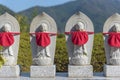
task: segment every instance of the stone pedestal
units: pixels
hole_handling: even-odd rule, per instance
[[[17,66],[2,66],[0,69],[0,77],[3,78],[8,78],[19,77],[20,73],[20,69],[19,65],[15,65]]]
[[[88,78],[89,77],[93,77],[93,66],[92,65],[78,66],[72,65],[68,65],[68,77],[75,78],[79,78],[84,77]]]
[[[55,65],[51,65],[49,66],[31,66],[30,71],[30,77],[35,78],[54,78],[56,73],[56,66]]]
[[[105,63],[104,68],[104,75],[107,77],[120,77],[120,66],[118,65],[106,65]]]

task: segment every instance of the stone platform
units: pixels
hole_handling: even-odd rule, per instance
[[[67,72],[62,72],[64,73],[56,73],[56,77],[52,78],[30,78],[30,73],[21,73],[21,76],[17,78],[0,78],[0,80],[120,80],[120,77],[104,77],[103,72],[94,73],[92,78],[72,78],[68,77],[68,76]]]
[[[120,77],[120,66],[114,65],[106,65],[105,63],[104,68],[104,75],[107,77]]]
[[[7,78],[14,77],[19,77],[20,73],[20,69],[19,65],[15,65],[17,66],[2,66],[0,69],[0,77],[4,77],[2,78],[7,77]],[[1,80],[1,79],[0,78],[0,80]]]
[[[31,66],[30,69],[30,77],[35,78],[51,78],[55,77],[56,71],[56,66],[54,65],[50,65],[52,66]]]
[[[80,78],[84,77],[88,78],[89,77],[93,77],[93,66],[91,65],[80,66],[68,65],[68,76],[72,78]]]

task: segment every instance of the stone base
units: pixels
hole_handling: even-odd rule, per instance
[[[88,78],[89,77],[93,77],[93,66],[92,65],[78,66],[72,65],[68,65],[68,77],[75,78],[79,78],[83,77]]]
[[[48,66],[31,66],[30,71],[30,77],[35,78],[51,78],[55,77],[56,71],[56,66],[55,65],[52,65]]]
[[[20,73],[20,69],[19,65],[15,65],[17,66],[2,66],[0,69],[0,77],[3,78],[10,78],[19,77]]]
[[[120,77],[120,66],[116,65],[106,65],[105,63],[104,68],[104,75],[107,77]]]

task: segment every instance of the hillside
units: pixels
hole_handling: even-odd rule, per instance
[[[3,13],[7,12],[14,16],[16,14],[14,12],[5,6],[4,6],[0,4],[0,15],[5,14]]]
[[[95,32],[101,32],[102,30],[103,25],[106,19],[113,14],[117,12],[119,13],[120,11],[120,0],[74,0],[76,1],[72,1],[61,5],[49,7],[44,7],[36,6],[20,12],[18,13],[24,15],[28,17],[29,22],[31,22],[31,21],[35,15],[36,16],[38,14],[39,14],[43,11],[47,13],[55,19],[57,23],[59,31],[62,32],[64,31],[64,27],[66,22],[70,16],[79,11],[81,11],[90,17],[94,24],[95,28]]]
[[[33,18],[34,17],[44,11],[45,12],[49,14],[50,16],[54,18],[57,23],[59,32],[64,32],[64,29],[66,22],[70,16],[71,16],[75,13],[79,11],[83,12],[84,13],[93,21],[95,29],[95,32],[101,32],[102,30],[103,25],[106,19],[110,16],[117,12],[120,13],[120,0],[74,0],[76,1],[71,1],[67,3],[61,5],[49,7],[44,7],[36,6],[20,12],[16,14],[21,15],[17,17],[20,18],[18,17],[23,16],[23,18],[20,23],[20,24],[22,23],[24,25],[24,23],[28,26],[23,26],[22,27],[21,30],[24,30],[22,29],[23,27],[27,27],[23,29],[26,29],[28,29],[23,31],[29,31],[29,24],[26,22],[29,22],[30,23]],[[0,15],[6,12],[7,12],[15,16],[15,12],[14,12],[5,6],[4,6],[0,4]],[[23,22],[22,20],[25,20],[23,19],[28,20]],[[25,16],[27,17],[24,17]]]

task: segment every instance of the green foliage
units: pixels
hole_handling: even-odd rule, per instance
[[[68,67],[68,56],[66,48],[66,44],[65,46],[66,42],[65,44],[65,38],[63,36],[65,35],[62,34],[60,36],[59,34],[57,40],[56,44],[57,42],[56,47],[55,58],[56,70],[60,72],[65,71],[69,70],[67,69]]]
[[[0,57],[0,69],[6,61],[6,60],[1,54]]]
[[[20,31],[23,32],[28,32],[29,28],[28,20],[26,16],[20,15],[16,14],[18,15],[15,15],[15,16],[17,19],[20,25]]]
[[[30,41],[29,34],[27,33],[21,33],[20,40],[19,53],[18,59],[18,63],[21,67],[22,71],[29,71],[30,67],[30,66],[32,63],[32,59],[30,45]]]
[[[95,34],[94,39],[94,43],[93,47],[92,56],[91,64],[92,64],[94,68],[94,72],[98,72],[103,71],[103,64],[105,64],[105,53],[103,39],[102,34]]]

